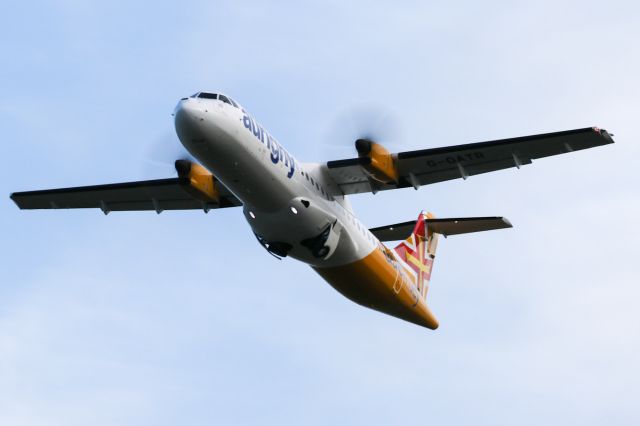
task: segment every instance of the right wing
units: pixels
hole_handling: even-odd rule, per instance
[[[197,188],[196,182],[188,177],[178,177],[166,179],[66,188],[13,193],[10,197],[20,209],[58,209],[81,208],[100,208],[106,215],[111,211],[141,211],[150,210],[159,213],[164,210],[183,210],[200,209],[206,212],[211,209],[241,206],[242,202],[217,180],[214,184],[216,198],[209,196]]]
[[[611,136],[606,130],[593,127],[587,128],[462,145],[434,148],[389,154],[392,164],[389,169],[396,174],[396,180],[384,182],[375,179],[371,172],[374,161],[370,156],[361,156],[357,158],[329,161],[326,165],[327,172],[340,188],[344,195],[410,187],[417,189],[421,186],[454,179],[462,178],[503,169],[531,164],[532,160],[613,143]]]

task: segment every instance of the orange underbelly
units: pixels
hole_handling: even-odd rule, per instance
[[[318,267],[313,269],[319,274],[332,286],[347,298],[361,305],[431,329],[437,329],[438,321],[427,306],[414,284],[402,279],[402,275],[395,269],[380,250],[376,249],[364,258],[351,264],[327,268]]]

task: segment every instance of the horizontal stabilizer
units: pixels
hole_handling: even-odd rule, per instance
[[[474,217],[470,218],[455,218],[433,219],[426,219],[425,222],[428,228],[435,232],[445,236],[484,231],[508,228],[512,227],[511,223],[505,218],[501,217]],[[405,239],[413,230],[416,224],[416,220],[374,228],[369,230],[381,241],[395,241]]]

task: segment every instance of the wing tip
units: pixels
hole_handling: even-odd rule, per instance
[[[591,129],[596,133],[603,137],[605,141],[605,144],[611,144],[616,142],[611,138],[615,135],[614,134],[607,131],[607,130],[595,126]]]
[[[22,207],[20,204],[18,199],[21,194],[20,192],[12,192],[9,196],[9,197],[15,204],[18,208],[22,209]]]

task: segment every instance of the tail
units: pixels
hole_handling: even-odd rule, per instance
[[[426,297],[430,281],[438,240],[438,234],[426,224],[426,220],[435,219],[431,213],[421,213],[416,222],[413,230],[409,237],[394,248],[399,257],[411,271],[415,273],[416,284],[419,292],[424,300]]]
[[[408,272],[415,277],[415,283],[422,297],[426,298],[434,261],[438,240],[438,233],[445,236],[471,233],[483,231],[508,228],[512,227],[509,221],[502,217],[479,217],[457,218],[435,219],[431,213],[421,213],[417,220],[372,229],[371,232],[382,241],[391,241],[401,238],[401,233],[406,232],[413,227],[413,231],[407,239],[394,248],[398,256],[403,261]]]

